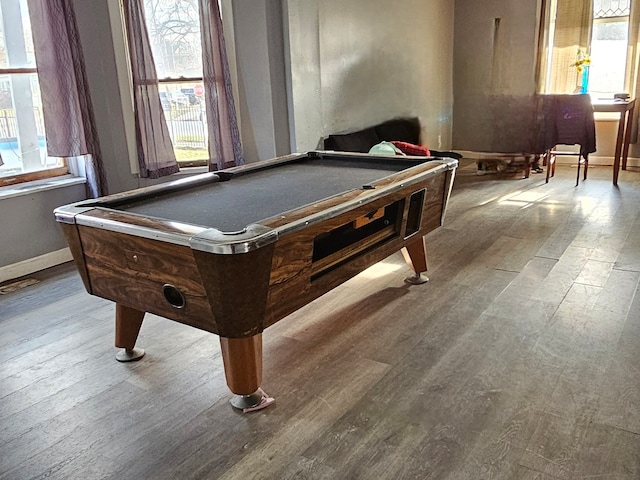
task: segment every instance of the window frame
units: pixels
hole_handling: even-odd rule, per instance
[[[50,168],[46,168],[4,176],[0,175],[0,187],[14,185],[34,181],[47,179],[66,175],[70,173],[69,166],[66,158],[61,157],[61,166]],[[0,76],[12,75],[37,74],[37,67],[9,68],[4,68],[0,67]],[[46,131],[45,136],[46,139]]]
[[[209,155],[206,137],[207,127],[205,122],[203,125],[205,150],[203,158],[199,158],[186,160],[181,160],[179,151],[182,149],[178,146],[178,138],[174,136],[170,122],[171,118],[167,118],[165,110],[165,121],[169,130],[174,152],[178,166],[181,169],[192,167],[201,167],[208,166],[209,162]],[[160,77],[160,72],[156,71],[158,78],[158,84],[161,94],[164,90],[168,95],[171,90],[168,86],[175,86],[181,84],[203,84],[204,80],[201,67],[201,76],[188,76],[181,75],[181,72],[173,72],[178,75],[168,75],[164,77]],[[198,30],[200,30],[200,18],[198,14],[197,18],[198,26]],[[189,135],[194,132],[181,131],[180,133]],[[147,28],[150,29],[149,18],[147,15]],[[155,58],[156,68],[158,65],[159,58]],[[170,104],[169,111],[173,112],[173,108]],[[201,112],[205,104],[201,103]],[[198,41],[200,41],[200,35],[198,35]],[[148,10],[145,14],[149,15]]]
[[[592,30],[594,30],[594,27],[599,24],[626,23],[627,25],[627,32],[629,27],[630,19],[630,15],[600,16],[596,17],[594,11],[594,15],[592,19]],[[624,86],[624,80],[626,76],[626,61],[623,65],[622,83]],[[589,44],[589,51],[591,52],[594,41],[593,32]],[[591,74],[594,69],[592,64],[591,69]],[[589,93],[592,93],[590,89],[589,88]],[[607,92],[610,93],[617,93],[615,92]]]
[[[594,26],[600,24],[622,23],[629,26],[631,21],[631,2],[640,0],[630,0],[625,8],[614,10],[612,15],[596,15],[603,12],[607,14],[608,10],[600,8],[597,12],[593,3],[589,16],[586,12],[574,11],[572,16],[567,14],[567,7],[581,3],[576,0],[571,1],[567,0],[563,5],[562,24],[564,28],[563,32],[570,31],[569,36],[565,33],[560,44],[556,45],[556,34],[558,30],[558,16],[560,0],[544,0],[542,6],[538,37],[538,49],[536,69],[536,85],[539,93],[553,93],[566,94],[577,93],[581,86],[578,67],[579,56],[581,52],[586,55],[588,60],[589,77],[599,70],[593,62],[592,51],[594,30]],[[593,96],[607,95],[601,98],[613,98],[613,94],[619,92],[601,91],[593,91],[593,82],[589,80],[587,93]],[[628,53],[627,59],[622,65],[623,85],[627,81]],[[572,44],[577,46],[577,53],[569,53]],[[572,72],[575,71],[575,87],[573,87]],[[569,67],[576,70],[569,71]]]
[[[125,140],[127,148],[129,163],[129,169],[132,175],[138,176],[140,172],[138,161],[135,127],[135,121],[133,99],[133,83],[129,59],[129,53],[126,37],[126,25],[122,0],[107,3],[112,29],[112,41],[114,46],[116,70],[120,92],[129,92],[120,96],[120,104],[122,109],[125,131]],[[226,43],[231,79],[234,91],[238,91],[238,76],[235,52],[233,13],[233,7],[232,0],[218,0],[220,6],[223,23],[226,34]],[[178,163],[181,173],[191,173],[191,170],[198,170],[204,167],[208,167],[208,157],[203,163],[197,162],[192,163],[184,161]],[[242,120],[239,113],[240,103],[235,101],[237,123],[240,128]],[[182,79],[178,78],[159,78],[159,84],[166,80],[170,82]],[[196,81],[201,79],[196,77]]]

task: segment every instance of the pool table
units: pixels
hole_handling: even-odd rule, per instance
[[[134,346],[146,311],[219,335],[226,380],[233,394],[232,406],[242,409],[256,408],[265,395],[260,386],[262,374],[262,334],[263,330],[384,258],[402,249],[413,274],[407,280],[418,284],[426,280],[427,261],[424,236],[442,224],[458,160],[432,157],[384,156],[322,151],[290,155],[176,180],[158,185],[71,204],[55,209],[55,217],[62,228],[87,292],[116,302],[116,343],[118,361],[136,360],[145,353]]]

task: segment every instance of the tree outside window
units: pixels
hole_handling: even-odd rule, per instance
[[[201,38],[198,4],[197,0],[144,0],[146,22],[160,85],[160,99],[177,160],[181,166],[205,165],[208,159],[206,118],[202,80],[203,76]]]

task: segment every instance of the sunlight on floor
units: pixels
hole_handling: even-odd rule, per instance
[[[408,268],[403,264],[393,263],[387,260],[376,263],[376,264],[371,267],[360,273],[356,278],[369,279],[374,279],[383,277],[401,269]]]
[[[549,197],[549,193],[544,193],[532,191],[517,191],[498,199],[498,204],[509,206],[517,206],[524,209],[532,206],[533,204],[541,202],[545,200]]]
[[[482,206],[487,205],[494,202],[495,201],[499,199],[500,198],[496,196],[479,203],[478,206]]]

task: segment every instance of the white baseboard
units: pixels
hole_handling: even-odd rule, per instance
[[[597,156],[589,155],[589,165],[613,166],[614,161],[614,157]],[[627,166],[632,167],[640,167],[640,158],[636,158],[628,157],[627,162]],[[571,162],[571,157],[564,159],[565,163],[576,163],[575,161]],[[563,157],[558,157],[558,163],[563,163],[559,160]]]
[[[58,265],[72,260],[72,256],[69,247],[56,251],[9,265],[0,267],[0,283],[28,275],[38,271]]]

